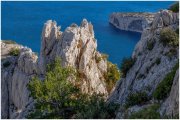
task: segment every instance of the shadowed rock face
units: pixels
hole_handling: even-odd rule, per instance
[[[33,105],[33,99],[29,97],[29,92],[27,88],[27,84],[28,84],[32,77],[36,75],[43,79],[46,69],[45,69],[47,64],[52,62],[56,57],[60,57],[62,60],[62,66],[71,66],[75,68],[80,74],[83,74],[83,77],[81,79],[81,87],[82,91],[91,94],[95,93],[99,93],[103,94],[107,97],[107,92],[106,87],[104,81],[104,75],[107,71],[107,61],[103,59],[97,62],[95,57],[103,57],[97,50],[97,43],[94,37],[94,33],[92,24],[85,19],[81,22],[81,26],[73,25],[69,27],[68,26],[64,32],[60,32],[60,27],[54,22],[50,20],[45,23],[42,32],[41,52],[39,58],[34,54],[30,48],[25,47],[15,44],[6,44],[1,41],[2,56],[3,60],[2,66],[2,74],[1,78],[3,87],[1,88],[2,92],[2,118],[25,118],[28,112],[28,110],[32,109]],[[8,55],[9,51],[13,48],[20,48],[20,53],[18,56],[14,56]],[[3,63],[9,61],[10,65],[5,67],[4,68]]]
[[[143,24],[142,26],[143,22],[142,20],[135,20],[133,21],[129,24],[128,29],[137,29],[139,31],[143,31],[143,26],[142,28]]]
[[[120,104],[121,105],[125,104],[127,100],[127,96],[131,93],[137,92],[144,91],[146,92],[148,96],[152,96],[152,94],[156,88],[159,83],[164,79],[165,75],[171,71],[173,67],[178,61],[179,56],[178,51],[179,47],[165,46],[160,42],[160,30],[166,27],[168,27],[174,30],[175,31],[178,27],[178,23],[179,19],[178,17],[178,13],[173,13],[170,11],[166,10],[162,10],[156,14],[151,26],[143,31],[142,34],[140,41],[136,44],[134,51],[131,58],[135,59],[135,63],[134,64],[127,73],[125,78],[123,78],[117,82],[114,92],[110,95],[109,100],[111,102],[116,102]],[[173,84],[171,91],[170,96],[162,105],[162,107],[160,107],[160,113],[165,113],[165,115],[169,115],[170,113],[174,115],[176,115],[177,111],[179,111],[179,108],[177,106],[178,102],[177,101],[178,97],[177,92],[178,88],[178,84]],[[131,107],[125,112],[130,111],[137,111],[144,107],[144,106],[137,107],[133,106]],[[124,115],[125,111],[122,111],[117,113],[117,118],[122,118],[126,117]],[[171,50],[171,49],[175,49],[175,54],[170,57],[165,54]],[[147,49],[148,44],[151,40],[154,44],[152,50]],[[149,104],[153,103],[153,101],[148,101],[145,105],[145,106]],[[159,58],[160,62],[158,65],[156,62],[157,58],[158,60]],[[179,75],[176,75],[174,82],[178,82],[175,80],[177,79]]]

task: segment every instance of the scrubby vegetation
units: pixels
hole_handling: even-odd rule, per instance
[[[28,85],[28,87],[31,93],[30,95],[35,99],[35,107],[30,113],[27,117],[28,118],[62,118],[60,119],[69,118],[114,118],[115,116],[115,110],[117,109],[117,105],[115,104],[106,104],[104,99],[102,95],[96,94],[95,93],[91,96],[87,94],[81,92],[78,86],[73,84],[70,80],[67,80],[70,78],[74,80],[76,80],[76,72],[72,68],[66,67],[62,67],[59,59],[56,59],[54,63],[50,64],[47,68],[47,72],[44,80],[40,80],[39,78],[35,77],[32,79]]]
[[[178,13],[179,11],[179,2],[178,2],[174,3],[174,4],[170,6],[169,10],[174,11],[172,12]]]
[[[102,60],[107,60],[108,56],[107,54],[101,53],[101,56],[97,56],[96,54],[95,58],[97,63],[98,63]]]
[[[171,72],[167,74],[163,80],[159,83],[153,94],[153,97],[158,100],[160,100],[164,99],[169,95],[173,82],[173,81],[176,71],[179,67],[179,63],[177,63],[173,68]]]
[[[148,50],[152,50],[154,46],[154,42],[152,41],[148,41],[147,44],[147,48]]]
[[[177,55],[177,50],[174,48],[170,49],[167,53],[166,51],[165,56],[168,56],[169,58],[173,58],[172,57]]]
[[[139,111],[132,114],[131,115],[129,118],[132,119],[160,119],[160,115],[157,110],[159,109],[159,105],[158,104],[154,104],[150,106]]]
[[[107,70],[107,74],[105,76],[106,81],[105,79],[106,87],[109,93],[110,93],[112,89],[115,85],[116,83],[120,78],[120,72],[117,66],[118,65],[113,64],[110,62],[108,62],[107,68],[108,66]]]
[[[10,66],[11,63],[9,61],[5,61],[3,64],[3,68],[4,66],[5,68],[9,66]]]
[[[18,56],[20,52],[21,51],[17,48],[14,48],[10,50],[9,55],[16,56]]]
[[[103,60],[108,59],[109,56],[107,54],[101,53],[102,57],[102,59],[105,59]]]
[[[145,78],[145,75],[143,74],[139,74],[137,77],[137,79],[140,79]]]
[[[117,110],[118,106],[118,105],[113,103],[109,104],[105,104],[104,99],[101,99],[103,98],[99,96],[95,94],[95,95],[89,97],[89,99],[84,101],[84,97],[82,100],[79,104],[81,104],[77,111],[77,114],[75,114],[74,118],[80,119],[84,118],[82,119],[110,119],[115,118],[115,110]]]
[[[161,30],[160,35],[160,41],[164,44],[162,45],[167,45],[178,46],[179,45],[179,41],[178,34],[171,29],[169,28],[165,28]]]
[[[11,40],[2,40],[4,43],[9,44],[16,44],[16,42]]]
[[[140,105],[146,103],[149,99],[149,98],[146,92],[144,91],[138,91],[140,92],[131,93],[129,94],[126,100],[125,107],[127,108],[134,105]]]
[[[128,58],[124,58],[121,64],[121,67],[120,68],[122,73],[122,77],[126,77],[126,75],[130,68],[134,65],[135,61],[135,60],[130,57]]]
[[[179,35],[179,28],[177,28],[175,32]]]
[[[161,62],[161,59],[159,58],[157,58],[155,62],[158,66]]]

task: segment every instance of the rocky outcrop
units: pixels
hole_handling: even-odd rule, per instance
[[[105,94],[107,95],[105,84],[103,81],[105,80],[103,75],[107,72],[107,61],[103,59],[99,62],[96,61],[96,57],[102,57],[102,55],[101,54],[97,52],[97,43],[95,37],[94,39],[94,34],[93,27],[91,23],[88,23],[86,19],[84,19],[81,24],[81,26],[78,26],[74,24],[69,27],[67,27],[65,31],[63,33],[60,31],[60,27],[57,27],[56,22],[48,21],[44,26],[42,34],[41,53],[40,58],[40,62],[42,65],[46,65],[57,57],[60,57],[62,60],[62,65],[65,66],[71,66],[75,68],[79,73],[82,77],[81,78],[81,85],[82,90],[86,92],[87,93],[91,93],[92,95],[93,92]],[[45,66],[43,66],[42,69],[45,69]]]
[[[107,60],[103,59],[97,62],[97,57],[103,57],[97,50],[97,43],[94,37],[94,33],[92,24],[85,19],[81,22],[81,27],[74,24],[69,27],[63,32],[60,31],[60,27],[58,27],[56,23],[50,20],[45,23],[42,32],[42,37],[40,57],[39,57],[29,48],[25,47],[15,44],[6,44],[5,42],[1,42],[2,55],[2,74],[1,78],[3,87],[1,88],[2,92],[2,108],[1,106],[2,114],[2,118],[25,118],[28,112],[33,106],[33,99],[29,96],[29,92],[27,88],[27,85],[33,76],[38,76],[43,79],[46,69],[45,69],[47,64],[52,62],[57,57],[61,58],[63,66],[71,66],[76,69],[80,76],[81,80],[81,88],[83,92],[91,94],[96,93],[100,93],[106,96],[108,95],[106,88],[104,81],[105,81],[104,75],[107,71]],[[13,56],[8,53],[14,48],[18,48],[20,52],[18,56]]]
[[[31,107],[32,107],[32,98],[29,97],[29,92],[27,88],[27,85],[32,76],[36,74],[38,70],[37,71],[38,68],[36,64],[37,62],[37,56],[33,53],[31,49],[15,44],[6,44],[2,42],[1,41],[1,46],[2,52],[1,56],[3,56],[2,60],[1,58],[2,63],[1,68],[2,66],[1,78],[3,87],[1,88],[2,92],[2,94],[1,98],[3,98],[1,104],[2,102],[2,118],[23,118],[27,114],[27,110]],[[19,49],[20,52],[18,56],[13,56],[8,54],[10,50],[15,49]]]
[[[179,56],[178,51],[179,47],[167,46],[169,45],[165,46],[160,42],[160,30],[166,27],[168,27],[174,30],[178,29],[178,13],[173,13],[170,11],[166,10],[162,10],[156,14],[151,26],[143,31],[140,40],[135,47],[132,57],[135,61],[134,65],[131,67],[127,73],[125,78],[123,78],[117,82],[116,86],[114,91],[109,98],[109,101],[117,102],[118,103],[122,106],[127,102],[127,98],[130,93],[132,94],[138,92],[146,92],[149,97],[152,98],[152,94],[156,88],[159,83],[164,79],[165,75],[171,71],[173,67],[178,61]],[[174,107],[177,106],[178,102],[177,103],[178,97],[177,92],[178,84],[174,85],[174,83],[171,91],[171,98],[167,99],[165,103],[162,105],[162,109],[164,109],[166,116],[167,115],[173,111],[173,115],[179,111],[178,107]],[[117,113],[117,118],[121,118],[122,114],[124,113],[120,112],[122,113]],[[174,53],[174,54],[170,56],[166,54],[172,51],[173,49]],[[149,43],[153,43],[151,49],[147,48]],[[145,104],[149,104],[153,101],[149,101]],[[174,79],[178,79],[178,75],[174,78]],[[174,80],[174,82],[178,81]]]
[[[119,29],[128,31],[143,32],[143,30],[146,30],[144,29],[150,27],[150,25],[151,25],[154,18],[154,14],[152,13],[112,13],[109,18],[109,23],[110,23],[114,26]]]

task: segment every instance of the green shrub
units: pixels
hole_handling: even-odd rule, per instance
[[[16,42],[11,40],[1,40],[6,44],[16,44]]]
[[[106,104],[102,98],[102,97],[99,96],[95,94],[94,95],[89,97],[89,99],[84,101],[84,97],[82,102],[78,102],[81,104],[83,103],[85,105],[79,105],[81,106],[80,109],[77,110],[77,114],[73,117],[76,119],[83,119],[81,118],[86,119],[111,119],[116,117],[115,112],[118,108],[119,105],[117,104],[112,103],[108,104]]]
[[[35,103],[35,108],[31,111],[27,117],[28,118],[40,118],[53,119],[78,118],[115,118],[115,111],[118,107],[118,105],[114,104],[106,104],[106,103],[103,96],[102,95],[93,93],[92,96],[81,92],[78,86],[75,85],[68,80],[69,76],[70,77],[74,80],[76,80],[76,72],[72,68],[66,67],[62,67],[59,59],[55,59],[54,63],[48,65],[44,80],[40,80],[39,78],[35,77],[32,79],[28,85],[28,89],[30,90],[30,96],[34,97]]]
[[[167,52],[166,51],[165,56],[168,56],[170,58],[177,55],[177,50],[173,48],[171,49]]]
[[[158,113],[159,105],[158,104],[154,104],[137,112],[130,114],[132,115],[128,118],[133,119],[160,119],[160,114]]]
[[[172,71],[167,74],[163,80],[159,83],[157,87],[153,93],[153,97],[158,100],[160,100],[164,99],[169,95],[173,82],[173,81],[176,71],[179,67],[179,63],[178,63],[173,67]]]
[[[108,59],[109,56],[106,54],[102,53],[101,56],[102,54],[102,59],[105,59],[103,60]]]
[[[113,64],[110,62],[108,62],[107,65],[107,72],[105,76],[105,80],[107,91],[110,93],[112,89],[115,85],[118,80],[120,79],[120,72],[117,66],[118,65]]]
[[[137,78],[138,79],[146,78],[145,77],[145,75],[143,74],[139,74]]]
[[[155,62],[158,66],[161,62],[161,59],[159,58],[157,58]]]
[[[160,42],[164,43],[163,44],[163,45],[167,45],[178,46],[179,44],[179,39],[177,34],[175,34],[177,33],[173,31],[173,30],[169,28],[165,28],[161,30],[160,35]]]
[[[16,48],[14,48],[10,50],[9,55],[16,56],[18,56],[20,52],[20,49]]]
[[[179,11],[179,2],[178,2],[174,3],[174,4],[170,6],[169,10],[174,11],[172,12],[178,13]]]
[[[134,65],[135,61],[135,60],[130,57],[131,58],[124,58],[122,62],[121,67],[122,77],[126,77],[126,75],[130,68]]]
[[[179,35],[179,28],[177,28],[175,32]]]
[[[129,94],[126,100],[125,107],[127,108],[131,106],[144,104],[146,102],[150,99],[149,98],[146,92],[142,91],[144,92],[138,91],[140,92],[131,93]]]
[[[98,63],[103,59],[101,57],[97,57],[96,55],[95,60],[96,58],[96,63]]]
[[[48,65],[47,67],[47,71],[44,82],[43,80],[42,82],[39,78],[35,77],[32,79],[28,85],[28,87],[31,92],[30,96],[32,96],[36,101],[35,108],[37,108],[33,110],[28,117],[29,118],[66,118],[70,116],[71,114],[69,113],[73,112],[73,107],[77,104],[76,97],[73,96],[76,96],[79,90],[75,87],[72,84],[69,80],[66,80],[71,76],[75,76],[75,72],[70,68],[63,68],[60,63],[60,59],[56,59],[54,63]]]
[[[154,46],[154,42],[152,41],[148,41],[147,44],[147,48],[148,50],[152,50]]]
[[[6,60],[3,64],[3,67],[7,67],[10,66],[11,62],[7,61]]]
[[[101,53],[101,56],[96,56],[98,55],[95,56],[96,62],[97,63],[98,63],[102,60],[107,60],[108,56],[107,54]]]

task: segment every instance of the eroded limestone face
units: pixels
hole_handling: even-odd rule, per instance
[[[174,65],[178,62],[179,54],[179,47],[165,46],[160,42],[160,32],[162,28],[168,27],[175,31],[178,27],[178,22],[179,20],[178,13],[174,13],[168,10],[162,10],[156,14],[153,21],[151,26],[143,30],[140,41],[136,44],[134,51],[133,50],[132,58],[136,60],[134,64],[127,73],[125,78],[123,78],[119,81],[117,83],[114,92],[110,95],[109,100],[110,101],[117,102],[121,105],[125,104],[127,99],[127,96],[131,93],[138,91],[144,91],[146,92],[148,96],[152,96],[152,94],[160,82],[163,80],[167,73],[169,73],[172,69]],[[177,104],[178,95],[176,94],[179,86],[178,85],[178,84],[173,83],[170,95],[160,108],[159,112],[160,110],[161,115],[170,115],[170,113],[174,115],[176,115],[177,111],[179,111],[179,107],[178,109]],[[132,109],[131,107],[126,111],[131,111],[133,108],[133,111],[137,111],[141,109],[141,107],[136,106],[132,106]],[[171,50],[173,49],[176,53],[170,57],[165,54]],[[123,114],[125,114],[125,113],[121,111],[121,112],[117,113],[117,118],[123,118]],[[150,51],[147,46],[149,42],[153,42],[153,47]],[[153,101],[148,101],[142,108],[147,105],[153,103]],[[178,82],[176,81],[178,77],[178,76],[177,73],[174,79],[174,82]],[[158,63],[155,61],[159,60],[160,62]]]
[[[64,32],[60,31],[60,28],[57,23],[50,20],[45,23],[42,32],[42,37],[40,57],[39,57],[29,48],[25,47],[15,44],[6,44],[2,42],[1,43],[2,54],[4,61],[9,61],[11,62],[10,66],[6,68],[2,67],[2,98],[3,96],[2,103],[2,118],[24,118],[28,114],[28,110],[32,109],[33,105],[33,99],[29,96],[29,92],[27,88],[27,84],[28,84],[32,77],[36,75],[43,78],[46,70],[46,65],[52,62],[57,57],[61,58],[63,66],[71,66],[77,70],[82,76],[81,81],[81,88],[83,92],[91,94],[96,93],[100,93],[106,96],[108,94],[106,89],[104,75],[107,71],[107,60],[102,59],[97,62],[96,57],[103,57],[97,50],[97,43],[94,37],[94,33],[92,24],[85,19],[81,22],[81,26],[74,25],[68,26]],[[15,57],[7,55],[12,48],[20,48],[20,54]]]

